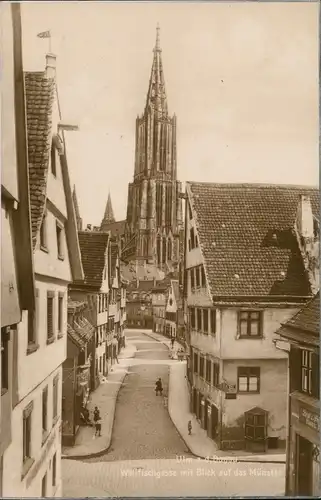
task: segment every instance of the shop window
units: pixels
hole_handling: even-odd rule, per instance
[[[262,337],[262,311],[240,311],[239,314],[238,324],[239,330],[239,334],[240,338],[257,337]]]
[[[238,367],[238,393],[260,393],[260,367]]]

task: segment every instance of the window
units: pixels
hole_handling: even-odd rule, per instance
[[[31,402],[25,409],[23,413],[23,462],[24,464],[27,460],[31,458],[31,430],[32,418],[33,402]]]
[[[190,269],[191,283],[191,289],[193,290],[195,288],[195,284],[194,269]]]
[[[206,381],[209,383],[211,383],[211,368],[212,362],[210,360],[206,360]]]
[[[202,356],[200,356],[200,366],[199,373],[200,377],[202,377],[203,379],[204,375],[204,357]]]
[[[196,308],[191,308],[190,311],[190,315],[191,327],[194,329],[196,326],[195,309]]]
[[[216,311],[215,309],[211,309],[210,313],[211,329],[211,334],[214,335],[216,334]]]
[[[45,473],[45,475],[43,477],[42,482],[41,493],[41,497],[46,497],[47,483],[47,473]]]
[[[42,396],[42,431],[44,435],[47,432],[48,428],[48,387],[47,387],[43,389]]]
[[[9,349],[10,331],[10,327],[2,327],[1,330],[1,395],[8,391],[9,387]]]
[[[206,286],[206,284],[205,271],[203,266],[201,266],[201,286],[204,287]]]
[[[54,176],[58,175],[57,174],[56,163],[56,149],[53,143],[52,142],[51,151],[51,171]]]
[[[302,350],[301,355],[301,383],[302,391],[308,394],[312,394],[312,357],[313,353],[309,351],[305,350]]]
[[[191,220],[193,216],[192,214],[192,210],[190,204],[188,204],[189,212],[189,219]]]
[[[51,341],[53,339],[54,335],[53,311],[54,303],[54,293],[52,292],[48,292],[47,297],[47,340]]]
[[[193,355],[193,361],[194,373],[198,374],[198,355],[195,351]]]
[[[261,328],[262,320],[262,311],[239,311],[239,333],[240,337],[261,337],[262,333],[262,326]]]
[[[198,308],[197,311],[197,330],[200,331],[202,330],[202,309]]]
[[[44,213],[40,229],[40,248],[43,250],[47,251],[47,215],[48,214]]]
[[[191,245],[191,249],[194,249],[195,247],[195,240],[194,229],[193,226],[190,230],[190,235]]]
[[[208,313],[208,309],[203,309],[203,329],[204,333],[208,333],[208,318],[209,320]]]
[[[58,259],[62,260],[64,259],[63,244],[63,227],[57,220],[56,222],[56,227],[57,245],[57,249]]]
[[[218,387],[219,383],[219,375],[220,367],[218,363],[213,363],[213,386]]]
[[[238,393],[260,393],[260,367],[238,367]]]
[[[58,300],[58,332],[61,336],[63,333],[63,298],[64,300],[63,294],[59,293]]]
[[[198,267],[200,266],[196,267],[196,286],[199,287],[200,287],[200,267]]]
[[[58,386],[59,378],[60,377],[56,376],[53,381],[53,418],[54,422],[55,420],[58,416]]]
[[[57,467],[57,463],[56,452],[53,457],[52,468],[52,486],[56,486]]]

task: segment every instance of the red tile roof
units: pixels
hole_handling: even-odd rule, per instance
[[[302,334],[307,333],[316,337],[320,337],[320,297],[318,292],[315,297],[311,300],[297,313],[293,317],[283,324],[278,333],[282,334],[288,330],[294,330],[302,332]]]
[[[25,87],[27,127],[28,156],[31,214],[31,223],[32,229],[33,247],[35,247],[38,232],[40,228],[45,207],[47,176],[51,143],[52,113],[52,106],[54,98],[55,86],[55,81],[46,77],[45,72],[25,72]]]
[[[206,272],[212,295],[217,297],[254,296],[307,296],[312,293],[293,231],[300,194],[310,196],[314,214],[318,217],[319,209],[319,193],[317,188],[291,186],[243,184],[220,184],[187,182],[187,187],[199,236],[200,244],[206,265]],[[277,237],[276,243],[273,234]],[[285,273],[283,278],[281,273]]]
[[[77,285],[86,285],[97,289],[98,290],[101,288],[103,280],[103,276],[106,260],[106,254],[108,246],[109,234],[105,233],[93,231],[80,231],[78,234],[83,268],[85,277],[84,282],[73,282]]]

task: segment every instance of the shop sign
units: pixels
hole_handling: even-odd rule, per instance
[[[299,412],[299,421],[303,423],[309,427],[319,432],[320,428],[320,416],[316,413],[310,411],[304,408],[300,407]]]

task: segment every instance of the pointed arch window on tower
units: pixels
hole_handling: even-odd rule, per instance
[[[157,260],[158,264],[161,264],[161,239],[159,235],[157,237]]]
[[[164,236],[163,241],[162,256],[162,263],[165,263],[166,261],[166,239]]]
[[[167,258],[168,261],[172,261],[172,242],[170,238],[168,240],[168,246],[167,251],[168,249]]]

